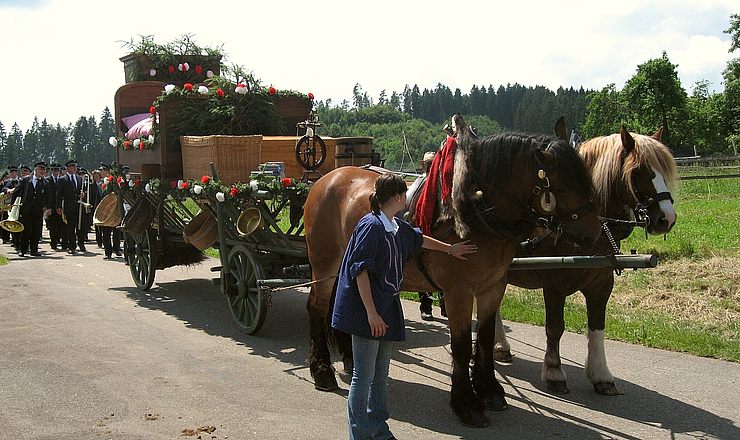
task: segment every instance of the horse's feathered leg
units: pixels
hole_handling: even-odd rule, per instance
[[[560,394],[564,394],[569,392],[566,382],[567,378],[563,369],[559,350],[560,346],[560,340],[564,332],[564,307],[566,294],[546,285],[543,290],[546,313],[546,338],[547,336],[546,349],[541,374],[541,379],[551,393]]]
[[[495,319],[496,321],[495,325],[494,352],[494,358],[497,362],[508,363],[513,363],[513,354],[512,356],[510,345],[506,336],[505,329],[502,320],[500,306],[496,313]]]
[[[496,326],[496,312],[499,307],[506,285],[506,281],[501,281],[492,289],[477,296],[478,304],[478,331],[474,349],[472,367],[472,377],[473,385],[477,395],[483,400],[486,409],[498,411],[507,408],[504,390],[495,376],[494,345]]]
[[[582,289],[586,300],[588,319],[588,352],[585,367],[586,375],[597,393],[605,395],[618,395],[619,392],[615,384],[615,380],[607,365],[604,344],[605,315],[607,303],[612,291],[614,279],[613,274],[609,271],[608,278],[600,285]]]
[[[326,391],[332,391],[338,388],[335,372],[331,362],[331,355],[329,349],[330,337],[329,333],[330,329],[328,318],[330,314],[329,304],[330,294],[324,294],[320,289],[329,289],[332,281],[323,281],[312,286],[307,306],[309,316],[310,336],[309,359],[310,373],[314,380],[314,385],[317,390]]]
[[[471,316],[472,308],[472,296],[446,290],[448,321],[451,335],[452,363],[452,384],[450,404],[454,412],[460,419],[461,423],[467,426],[479,428],[488,426],[489,423],[485,415],[483,402],[475,393],[471,382],[469,366],[472,354]]]

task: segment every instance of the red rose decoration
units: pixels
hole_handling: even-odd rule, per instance
[[[270,95],[275,95],[277,93],[277,89],[271,86],[270,88],[269,86],[268,93]]]
[[[314,99],[314,94],[310,92],[308,94],[308,98],[313,101]]]
[[[132,144],[130,140],[125,140],[123,144],[123,148],[127,150],[130,149]]]
[[[106,189],[106,185],[105,183],[101,183],[101,190],[105,190]]]
[[[120,176],[116,179],[116,180],[118,184],[122,183],[124,179]]]
[[[191,83],[185,83],[184,85],[184,89],[187,91],[192,91],[193,87],[193,84]]]
[[[238,193],[238,189],[235,187],[231,187],[229,193],[231,197],[236,197],[236,196]]]
[[[177,181],[171,181],[171,187],[174,189],[178,188],[177,187]]]
[[[196,65],[194,69],[196,73],[196,74],[200,75],[203,71],[203,69],[201,65]]]
[[[182,189],[187,189],[189,186],[189,182],[185,181],[182,184],[181,190]]]
[[[210,181],[210,177],[207,175],[203,175],[200,180],[202,182],[200,183],[206,184]]]
[[[170,74],[174,73],[175,69],[175,67],[170,65],[169,67],[168,65],[168,70]]]
[[[284,188],[285,188],[289,187],[292,183],[292,179],[288,177],[286,177],[281,179],[281,183]]]
[[[221,88],[218,88],[216,92],[219,97],[224,97],[225,93],[224,92]]]
[[[139,147],[140,151],[144,151],[145,147],[145,143],[142,141],[141,143],[140,141]]]
[[[149,110],[150,115],[151,114],[155,114],[157,111],[157,110],[155,106],[151,106]]]
[[[142,182],[141,183],[141,179],[138,179],[138,178],[134,180],[134,185],[136,186],[140,186]]]

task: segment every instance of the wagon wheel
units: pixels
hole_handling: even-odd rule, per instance
[[[154,281],[156,270],[156,240],[151,229],[141,232],[125,232],[125,240],[124,244],[126,253],[126,257],[132,277],[137,287],[141,290],[146,291],[150,289]]]
[[[311,171],[318,169],[325,162],[327,152],[325,143],[323,139],[317,135],[311,136],[304,135],[297,143],[295,149],[295,156],[298,163],[305,169]]]
[[[221,275],[223,292],[226,294],[231,314],[239,330],[250,335],[258,332],[263,324],[265,319],[269,302],[269,295],[267,291],[258,286],[258,281],[263,278],[262,268],[257,262],[251,252],[242,245],[235,245],[228,254],[229,272],[222,270]]]

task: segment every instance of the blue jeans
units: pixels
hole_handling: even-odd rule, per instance
[[[383,341],[352,335],[352,343],[354,368],[348,398],[348,408],[350,440],[387,440],[393,437],[387,422],[389,415],[387,405],[387,383],[390,361],[393,345],[393,341]]]

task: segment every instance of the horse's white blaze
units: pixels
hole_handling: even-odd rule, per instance
[[[608,368],[605,354],[604,343],[604,330],[588,330],[588,353],[585,365],[586,376],[592,384],[601,383],[614,383],[614,378]]]
[[[669,228],[673,226],[676,220],[676,213],[671,202],[668,200],[660,200],[659,205],[665,218],[669,225]],[[656,193],[669,192],[667,186],[663,177],[657,170],[653,169],[655,176],[652,180]]]

